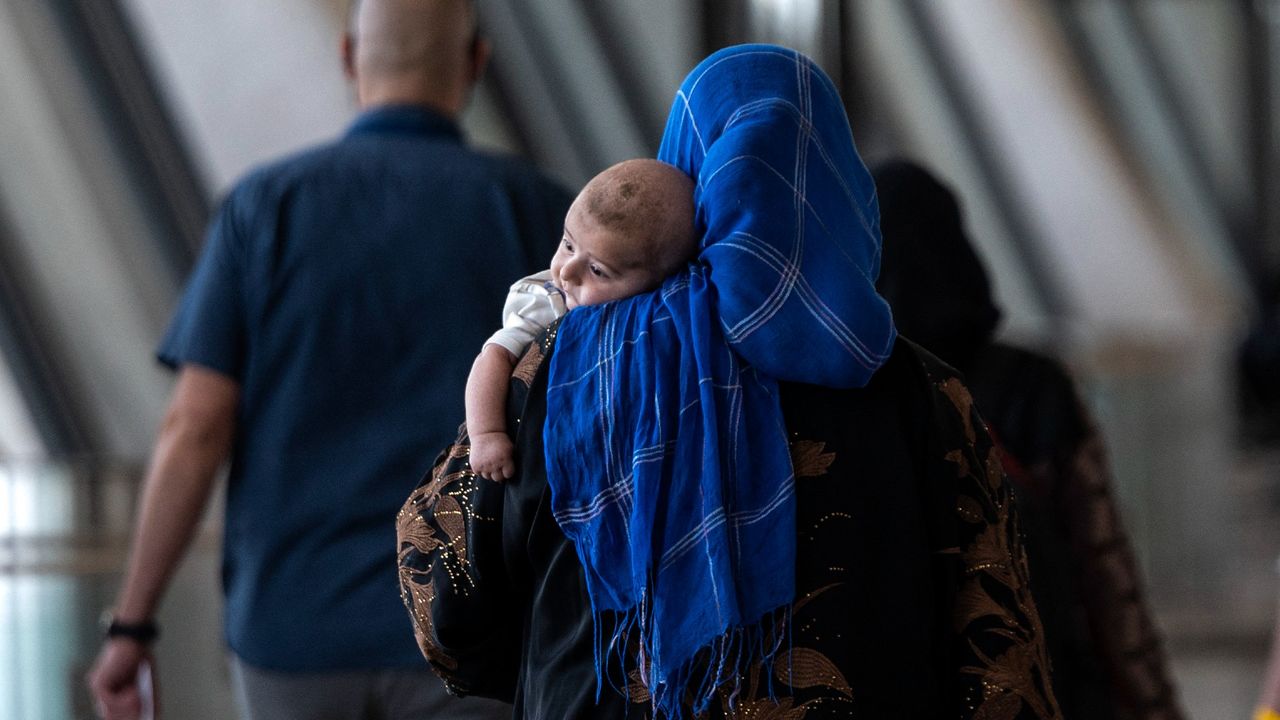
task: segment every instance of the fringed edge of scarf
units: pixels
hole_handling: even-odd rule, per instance
[[[744,688],[754,697],[759,697],[759,685],[763,677],[768,698],[777,701],[774,685],[776,659],[780,651],[790,651],[791,603],[767,611],[757,620],[739,627],[730,628],[694,653],[692,657],[668,674],[666,683],[657,682],[656,669],[649,660],[652,653],[652,638],[647,630],[651,626],[652,604],[645,600],[637,607],[624,611],[592,609],[594,652],[597,685],[596,700],[598,704],[605,684],[628,699],[628,704],[648,702],[656,718],[683,720],[689,707],[695,716],[705,712],[717,696],[721,696],[726,710],[735,709]],[[782,677],[790,678],[792,670],[789,666]],[[606,634],[601,629],[612,624],[612,631]]]

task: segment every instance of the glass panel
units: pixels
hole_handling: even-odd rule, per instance
[[[0,625],[7,629],[0,644],[0,716],[38,720],[85,716],[73,712],[73,694],[66,692],[70,676],[80,674],[77,660],[86,621],[91,623],[79,605],[88,595],[82,586],[84,579],[56,570],[62,564],[60,547],[71,534],[75,520],[70,474],[64,466],[31,462],[12,461],[0,464]]]
[[[99,616],[113,601],[121,579],[137,490],[137,469],[113,467],[91,471],[75,464],[0,461],[0,717],[27,720],[62,720],[94,717],[84,678],[99,648]],[[159,689],[166,716],[191,720],[219,720],[234,716],[224,661],[225,651],[220,630],[221,596],[218,587],[219,548],[212,531],[199,534],[188,556],[177,571],[158,618],[165,634],[154,648],[163,682]]]

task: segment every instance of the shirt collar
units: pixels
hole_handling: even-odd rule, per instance
[[[451,139],[462,140],[461,131],[453,120],[434,110],[421,105],[384,105],[369,109],[360,114],[349,128],[347,135],[370,134],[403,134],[446,137]]]

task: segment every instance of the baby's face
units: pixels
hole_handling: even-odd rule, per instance
[[[562,241],[551,262],[550,268],[553,281],[565,294],[567,308],[605,303],[651,290],[662,280],[653,269],[658,259],[642,257],[634,242],[601,226],[576,201],[567,214]]]

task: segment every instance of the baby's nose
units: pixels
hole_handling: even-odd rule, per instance
[[[568,283],[577,284],[581,276],[581,263],[574,259],[563,265],[560,272],[561,282]]]

